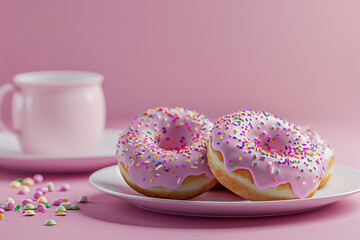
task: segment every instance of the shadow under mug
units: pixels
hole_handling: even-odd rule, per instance
[[[23,152],[29,154],[64,155],[87,155],[95,152],[99,145],[101,140],[105,125],[105,104],[104,95],[102,87],[103,75],[97,73],[80,71],[40,71],[34,72],[22,73],[14,76],[13,83],[1,86],[0,91],[0,114],[3,97],[8,93],[13,92],[12,103],[12,124],[8,127],[0,117],[0,128],[10,131],[17,135],[22,148]]]

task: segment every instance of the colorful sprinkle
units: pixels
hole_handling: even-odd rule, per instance
[[[36,191],[33,197],[36,199],[37,199],[44,195],[42,191]]]
[[[35,174],[33,177],[33,179],[35,183],[39,183],[43,182],[44,177],[40,174]]]
[[[63,206],[59,206],[56,210],[56,212],[59,212],[57,213],[62,212],[66,212],[67,211],[65,207]]]
[[[35,184],[35,182],[32,178],[28,177],[29,178],[25,178],[22,183],[22,184],[26,185],[31,186]]]
[[[67,210],[71,209],[71,205],[72,206],[70,202],[64,202],[60,204],[60,208],[62,206]]]
[[[5,203],[4,206],[6,210],[13,210],[15,208],[15,204],[11,201],[9,201]]]
[[[62,185],[60,189],[60,191],[68,191],[70,189],[70,185],[67,183],[63,185]]]
[[[24,189],[20,189],[18,193],[20,195],[28,195],[28,191],[27,193]]]
[[[46,183],[46,186],[50,192],[54,191],[55,189],[54,183],[53,182],[50,182]]]
[[[48,201],[45,197],[41,196],[43,197],[39,197],[37,200],[38,203],[42,203],[43,204],[48,203]]]
[[[24,206],[30,203],[31,205],[33,202],[33,200],[31,199],[26,199],[22,201],[22,205]]]
[[[23,214],[26,216],[34,216],[35,214],[36,213],[32,210],[28,210]]]
[[[72,205],[70,209],[73,210],[78,210],[81,208],[77,205]]]
[[[79,197],[78,202],[81,203],[87,203],[88,201],[88,197],[84,195],[83,195]]]
[[[36,208],[33,204],[29,203],[25,205],[23,209],[26,210],[36,210]]]
[[[53,226],[57,224],[54,220],[50,219],[48,219],[45,224],[47,226]]]
[[[46,206],[44,204],[40,203],[39,202],[36,206],[39,211],[41,212],[45,212],[46,210]]]
[[[16,181],[12,181],[10,184],[10,187],[15,188],[21,187],[22,184],[20,182]]]

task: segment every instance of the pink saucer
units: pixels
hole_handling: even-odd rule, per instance
[[[78,156],[68,156],[64,157],[39,155],[23,154],[20,145],[16,136],[10,132],[4,131],[0,131],[0,167],[15,170],[24,171],[47,172],[84,172],[93,171],[98,169],[104,167],[116,164],[115,153],[116,149],[115,144],[121,130],[111,129],[105,129],[100,148],[93,154]]]

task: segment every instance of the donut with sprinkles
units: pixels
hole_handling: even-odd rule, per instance
[[[325,169],[325,173],[323,177],[322,178],[319,188],[323,187],[327,183],[331,176],[333,171],[333,162],[335,158],[335,152],[332,146],[328,143],[326,139],[321,136],[316,132],[311,129],[307,126],[301,128],[301,130],[309,136],[312,142],[316,147],[317,152],[321,154]]]
[[[317,147],[308,135],[297,126],[279,117],[264,111],[242,110],[219,118],[211,132],[208,147],[208,159],[210,168],[219,182],[234,193],[246,199],[254,201],[280,200],[304,198],[310,198],[316,192],[325,173],[325,168],[322,156],[318,151]]]
[[[213,125],[205,115],[181,108],[160,107],[155,109],[151,109],[136,117],[129,125],[129,130],[120,135],[118,139],[116,155],[122,176],[131,188],[142,194],[153,197],[173,199],[187,199],[198,195],[212,188],[217,182],[212,173],[208,165],[207,158],[207,144],[210,132]]]

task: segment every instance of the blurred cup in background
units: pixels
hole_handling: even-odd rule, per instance
[[[24,153],[29,154],[54,155],[58,156],[75,155],[87,155],[96,152],[101,140],[105,125],[105,104],[104,95],[102,87],[103,75],[97,73],[81,71],[38,71],[36,72],[28,72],[15,75],[12,84],[6,84],[0,87],[0,114],[1,112],[1,101],[7,93],[13,93],[12,102],[12,123],[9,127],[0,119],[0,128],[16,133]]]

